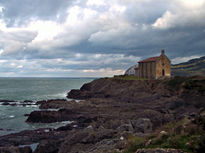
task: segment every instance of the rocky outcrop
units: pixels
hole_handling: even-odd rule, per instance
[[[72,90],[68,93],[67,98],[79,99],[102,98],[113,98],[118,99],[129,102],[136,102],[140,100],[151,100],[153,99],[148,99],[149,96],[155,96],[154,98],[166,97],[170,97],[175,96],[184,97],[185,95],[189,97],[195,97],[196,93],[198,95],[205,96],[204,87],[204,82],[205,78],[203,77],[175,77],[175,78],[168,80],[162,80],[164,81],[158,80],[127,80],[111,78],[106,78],[95,80],[90,83],[85,84],[79,89],[81,90]]]
[[[32,151],[30,147],[0,147],[0,153],[32,153]]]
[[[205,107],[205,99],[204,90],[205,82],[203,77],[197,77],[193,78],[177,78],[170,80],[149,80],[144,81],[136,80],[123,80],[111,78],[99,79],[87,84],[83,85],[80,90],[71,90],[68,94],[68,98],[80,99],[84,101],[76,102],[75,100],[69,101],[62,99],[40,101],[36,103],[41,110],[30,113],[27,119],[27,123],[48,123],[66,121],[72,121],[72,122],[62,127],[55,129],[41,129],[30,131],[24,131],[17,134],[13,134],[6,136],[0,137],[0,146],[19,145],[38,143],[40,143],[34,153],[53,153],[57,152],[62,153],[74,153],[78,152],[91,153],[102,152],[111,153],[115,150],[121,150],[127,146],[126,142],[129,138],[130,135],[140,136],[141,137],[146,136],[167,123],[174,121],[178,121],[184,118],[199,114]],[[138,153],[154,153],[158,151],[160,153],[181,153],[179,150],[163,149],[148,150],[142,149]]]
[[[140,149],[135,152],[137,153],[185,153],[183,151],[175,149],[164,149],[158,148],[160,149]]]
[[[58,140],[54,140],[50,139],[51,140],[42,140],[34,152],[35,153],[56,153],[60,150],[59,149],[61,142]]]

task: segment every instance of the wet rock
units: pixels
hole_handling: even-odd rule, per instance
[[[31,100],[24,100],[24,103],[33,103],[33,101]]]
[[[36,104],[38,105],[48,102],[45,100],[41,100],[43,101],[37,101]]]
[[[17,101],[11,100],[0,100],[0,103],[5,102],[15,102]]]
[[[27,117],[31,114],[24,114],[25,117]]]
[[[10,103],[8,102],[3,102],[2,105],[10,105]]]
[[[43,123],[47,123],[58,122],[70,120],[72,119],[71,115],[70,117],[68,111],[33,111],[29,116],[27,120],[25,121],[28,122],[39,123],[39,122]]]
[[[74,101],[68,101],[63,99],[61,100],[49,100],[45,102],[41,102],[41,104],[39,108],[42,109],[54,109],[67,108],[71,108],[76,105],[76,102]]]

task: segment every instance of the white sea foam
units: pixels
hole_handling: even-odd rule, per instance
[[[59,123],[66,124],[70,124],[74,122],[75,121],[63,121]]]
[[[63,93],[59,93],[50,95],[43,95],[48,98],[45,99],[66,99],[67,93],[68,92],[61,92]]]
[[[14,118],[15,116],[14,115],[10,115],[9,118]]]
[[[51,130],[48,129],[45,129],[44,132],[47,133]]]
[[[75,100],[75,102],[80,103],[80,102],[84,102],[86,100]]]
[[[36,105],[31,105],[31,107],[32,107],[36,108],[40,106]]]
[[[33,143],[35,144],[25,145],[19,145],[18,147],[22,148],[28,146],[30,146],[32,150],[33,153],[36,149],[39,143]]]
[[[59,93],[54,95],[54,96],[59,97],[65,98],[67,96],[67,92],[62,92],[64,93]]]
[[[61,122],[50,124],[45,123],[40,125],[28,123],[25,122],[25,118],[24,114],[29,114],[33,111],[39,110],[37,105],[32,105],[34,104],[29,102],[27,103],[23,100],[31,100],[34,102],[42,100],[55,99],[66,99],[67,92],[72,89],[78,89],[85,83],[92,81],[93,79],[84,79],[56,78],[0,78],[0,82],[5,85],[0,87],[1,94],[0,92],[1,99],[11,99],[17,102],[10,102],[9,101],[10,105],[1,105],[4,103],[0,103],[0,124],[2,129],[10,128],[14,128],[15,133],[26,129],[47,128],[54,128],[62,126],[71,123],[71,121]],[[0,135],[4,135],[13,132],[13,131],[9,131],[4,133],[0,133]],[[18,94],[20,90],[22,94]],[[10,88],[11,84],[13,88]]]
[[[61,109],[41,109],[41,111],[59,111]]]

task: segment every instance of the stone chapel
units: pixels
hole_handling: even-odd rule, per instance
[[[136,77],[137,76],[140,78],[151,79],[167,78],[171,77],[171,63],[169,59],[165,54],[165,50],[163,49],[160,56],[152,57],[146,59],[138,62],[138,66],[139,67],[135,68]]]

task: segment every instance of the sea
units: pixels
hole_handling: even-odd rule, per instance
[[[34,102],[42,100],[57,99],[65,99],[68,92],[72,89],[78,89],[85,83],[90,82],[96,78],[0,78],[0,100],[12,100],[16,101],[20,103],[26,100],[29,100]],[[3,105],[0,102],[0,136],[9,134],[19,132],[23,130],[31,130],[39,128],[56,128],[65,125],[69,123],[69,121],[56,123],[48,123],[50,124],[42,123],[27,123],[24,121],[28,118],[24,115],[30,113],[35,110],[39,110],[38,105],[24,105],[26,106],[18,105],[14,106],[8,105]],[[67,99],[70,100],[72,99]]]

